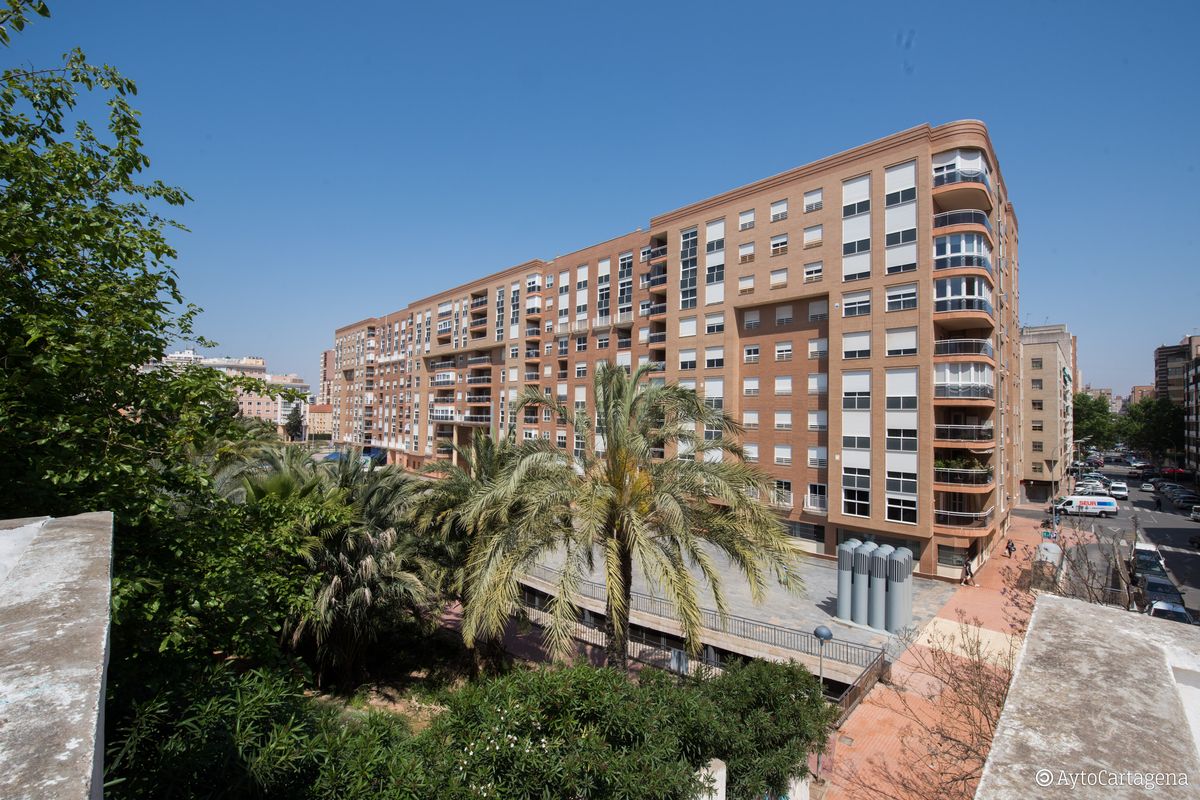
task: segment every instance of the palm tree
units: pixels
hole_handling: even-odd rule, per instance
[[[455,457],[452,462],[430,463],[422,472],[430,480],[419,492],[412,505],[412,520],[416,529],[427,534],[424,545],[437,567],[427,578],[430,589],[436,587],[444,596],[457,597],[465,608],[472,593],[467,573],[468,556],[476,537],[476,528],[463,512],[471,498],[483,490],[500,475],[515,454],[513,437],[494,438],[489,432],[477,430],[467,445],[454,445]],[[480,653],[493,668],[503,651],[495,637],[482,636],[478,646],[469,643],[471,669],[477,672],[481,668]]]
[[[770,574],[787,587],[798,588],[793,551],[779,517],[758,499],[769,489],[767,476],[741,460],[737,424],[714,403],[703,401],[692,389],[643,381],[651,370],[645,365],[631,376],[620,366],[605,366],[594,376],[596,427],[584,413],[575,413],[530,389],[518,400],[521,408],[549,408],[578,435],[576,453],[563,452],[542,439],[522,444],[512,462],[464,505],[463,513],[479,531],[467,567],[473,593],[464,616],[465,638],[501,633],[520,595],[519,577],[543,556],[556,555],[564,562],[549,611],[546,638],[552,652],[561,655],[572,649],[578,589],[599,558],[606,585],[607,663],[625,667],[634,563],[664,590],[674,605],[691,653],[699,649],[702,624],[697,572],[710,589],[718,612],[727,615],[722,572],[712,556],[722,552],[748,582],[754,602],[761,602]],[[672,449],[681,455],[670,459],[660,457]]]

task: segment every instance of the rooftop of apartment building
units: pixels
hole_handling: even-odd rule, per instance
[[[1080,798],[1193,797],[1200,770],[1200,628],[1118,609],[1044,594],[1038,598],[976,796],[977,800]]]

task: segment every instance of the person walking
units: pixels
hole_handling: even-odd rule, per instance
[[[1011,559],[1016,549],[1016,545],[1010,538],[1007,543],[1005,548],[1009,559]]]
[[[1160,497],[1155,497],[1155,508],[1156,512],[1162,512],[1162,501]]]
[[[969,559],[964,561],[963,574],[960,585],[975,586],[971,564]]]

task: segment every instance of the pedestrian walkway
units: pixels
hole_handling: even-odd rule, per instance
[[[929,677],[914,672],[917,648],[928,648],[931,643],[957,640],[961,624],[977,635],[985,648],[998,657],[1016,644],[1011,637],[1020,635],[1026,627],[1032,607],[1029,594],[1019,587],[1042,538],[1040,504],[1026,504],[1011,515],[1009,537],[1016,546],[1011,559],[1005,551],[1006,540],[1001,540],[975,573],[973,585],[958,585],[932,619],[920,629],[913,644],[896,658],[891,670],[890,685],[913,690],[904,695],[917,711],[934,710],[920,698],[920,691],[931,686]],[[904,764],[912,760],[915,754],[905,753],[901,738],[909,720],[900,712],[897,692],[889,686],[879,685],[864,700],[835,734],[822,770],[824,782],[814,786],[813,796],[831,800],[877,796],[897,797],[895,786],[888,786],[886,796],[861,785],[871,783],[874,763]]]

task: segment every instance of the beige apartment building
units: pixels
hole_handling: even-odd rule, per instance
[[[1136,385],[1131,387],[1129,398],[1129,404],[1135,404],[1145,399],[1155,397],[1155,387],[1151,385]]]
[[[1200,335],[1190,335],[1182,338],[1178,345],[1164,345],[1156,348],[1154,355],[1155,377],[1155,390],[1157,398],[1164,399],[1181,406],[1185,404],[1189,369],[1193,361],[1200,357]]]
[[[303,413],[306,409],[309,384],[296,374],[273,374],[268,372],[265,359],[253,356],[239,357],[223,357],[203,356],[191,348],[165,355],[162,361],[147,366],[151,368],[190,365],[197,365],[220,371],[228,375],[248,377],[264,381],[276,387],[293,390],[306,396],[299,401],[239,390],[237,397],[239,411],[243,417],[260,419],[282,427],[294,407],[299,407]]]
[[[1075,337],[1070,334],[1065,325],[1026,326],[1021,331],[1023,391],[1020,421],[1022,429],[1022,476],[1023,498],[1042,502],[1056,496],[1069,478],[1067,471],[1074,460],[1073,399],[1074,393]]]
[[[528,385],[578,408],[591,408],[591,379],[598,364],[653,365],[653,380],[683,382],[743,423],[746,456],[774,477],[772,501],[802,549],[831,556],[843,539],[865,537],[913,549],[920,573],[957,576],[965,559],[981,557],[1003,535],[1020,480],[1018,278],[1016,220],[986,127],[975,120],[919,126],[657,216],[648,227],[552,260],[533,260],[417,301],[395,312],[346,325],[335,332],[331,397],[334,442],[385,450],[389,461],[413,468],[431,459],[452,457],[452,447],[482,429],[548,440],[565,449],[575,447],[575,433],[550,418],[515,414],[514,399]]]
[[[307,405],[306,420],[306,436],[317,437],[331,436],[333,428],[332,413],[332,405],[319,403]]]

